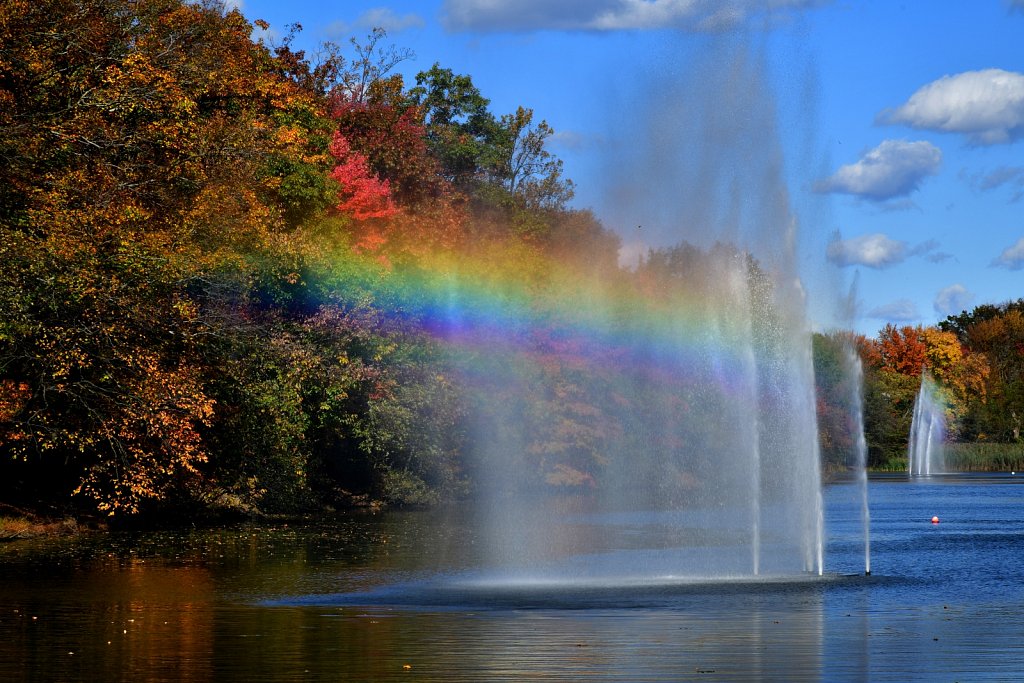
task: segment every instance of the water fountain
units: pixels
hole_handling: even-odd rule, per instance
[[[864,544],[865,575],[871,575],[870,520],[867,468],[868,462],[868,451],[864,427],[863,392],[863,368],[861,358],[851,343],[846,349],[847,371],[852,378],[852,402],[853,431],[855,438],[855,460],[854,467],[860,494],[862,531]]]
[[[915,403],[908,449],[908,471],[911,476],[928,476],[942,472],[944,468],[943,455],[943,441],[945,429],[944,407],[936,384],[927,371],[922,371],[920,388]]]
[[[788,198],[773,106],[762,64],[744,45],[732,45],[717,63],[694,66],[701,78],[659,79],[657,96],[643,110],[652,116],[632,155],[616,159],[621,211],[637,211],[665,243],[697,245],[677,252],[674,307],[624,315],[610,298],[589,301],[598,311],[581,327],[563,334],[577,343],[597,346],[595,364],[565,380],[565,371],[552,378],[540,370],[510,371],[526,354],[490,344],[491,351],[508,355],[487,377],[504,396],[478,424],[476,456],[490,476],[479,493],[483,561],[508,583],[562,582],[569,584],[805,575],[823,573],[823,517],[812,358],[804,290],[797,268],[797,219]],[[570,451],[590,423],[570,415],[565,439],[553,446],[532,445],[541,420],[524,415],[520,392],[533,396],[565,396],[552,410],[579,396],[612,395],[615,400],[586,402],[600,406],[600,422],[615,425],[586,461]],[[547,480],[530,480],[527,469],[546,468]],[[599,360],[615,357],[614,375]],[[570,484],[552,492],[551,481]],[[671,385],[671,393],[651,389]]]

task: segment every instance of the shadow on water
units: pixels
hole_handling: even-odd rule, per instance
[[[677,609],[688,606],[707,605],[727,599],[731,600],[770,595],[820,599],[824,592],[838,588],[856,588],[906,579],[834,574],[807,574],[794,576],[717,578],[656,577],[615,582],[590,581],[584,582],[539,577],[483,575],[467,575],[387,585],[372,590],[346,593],[294,596],[260,601],[260,606],[273,607],[313,606],[328,607],[387,607],[412,609],[537,610]]]

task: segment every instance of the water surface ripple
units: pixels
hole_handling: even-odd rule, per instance
[[[1024,650],[1024,478],[1007,475],[945,475],[933,477],[874,477],[870,486],[873,576],[864,576],[858,488],[852,483],[826,486],[827,538],[826,575],[702,577],[674,564],[700,551],[682,516],[639,512],[578,514],[563,521],[570,539],[558,555],[509,567],[490,567],[465,512],[460,510],[347,515],[308,526],[259,526],[138,534],[94,534],[79,538],[8,544],[0,547],[0,681],[389,681],[491,681],[514,680],[592,681],[769,680],[801,681],[1020,680]]]

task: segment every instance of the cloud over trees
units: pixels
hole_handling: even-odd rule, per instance
[[[957,283],[944,288],[938,292],[934,301],[933,306],[935,312],[942,316],[946,316],[955,314],[965,310],[970,307],[975,298],[974,294],[970,292],[961,284]]]

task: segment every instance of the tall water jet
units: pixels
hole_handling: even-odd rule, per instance
[[[860,357],[851,344],[846,347],[848,371],[853,378],[851,411],[853,423],[855,458],[854,466],[861,499],[861,518],[864,543],[864,552],[865,574],[870,576],[871,568],[870,520],[867,468],[868,452],[864,426],[863,399],[863,365]]]
[[[529,302],[513,332],[484,337],[466,357],[488,368],[471,373],[476,420],[478,518],[485,526],[481,551],[493,569],[518,581],[623,581],[690,578],[711,579],[824,572],[823,511],[810,330],[796,252],[799,222],[789,200],[772,98],[763,62],[741,41],[727,42],[707,63],[693,64],[693,73],[660,77],[642,107],[631,108],[629,129],[638,135],[609,160],[609,181],[616,186],[610,222],[644,227],[655,241],[632,275],[637,289],[579,292],[555,316],[542,309],[552,303]]]
[[[922,381],[915,403],[908,449],[908,471],[911,476],[927,476],[944,471],[943,444],[945,429],[944,406],[937,386],[927,371],[922,371]]]

